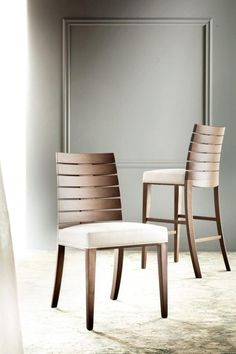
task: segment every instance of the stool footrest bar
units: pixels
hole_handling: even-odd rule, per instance
[[[217,220],[216,217],[201,216],[195,215],[194,214],[193,219],[202,220],[211,221],[215,221]],[[179,213],[178,218],[186,218],[185,214],[180,214]]]
[[[221,235],[216,235],[218,236],[212,236],[206,237],[196,238],[195,241],[197,243],[205,242],[210,241],[217,240],[221,239]]]
[[[159,218],[149,217],[145,219],[147,220],[146,221],[156,222],[165,223],[169,223],[176,224],[174,223],[182,224],[186,224],[186,221],[176,221],[172,219],[165,219]]]

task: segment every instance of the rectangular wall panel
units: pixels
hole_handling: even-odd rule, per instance
[[[190,133],[194,123],[209,123],[208,106],[209,94],[207,90],[209,71],[209,53],[208,30],[209,25],[207,21],[170,20],[166,21],[129,21],[125,22],[113,21],[67,21],[64,25],[64,63],[65,85],[64,89],[65,97],[65,132],[67,149],[73,152],[106,152],[110,151],[114,152],[119,162],[129,166],[137,164],[145,166],[151,163],[163,164],[182,163],[185,159]]]

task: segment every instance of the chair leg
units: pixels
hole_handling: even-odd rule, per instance
[[[220,210],[219,193],[219,186],[218,186],[214,188],[214,201],[215,209],[216,221],[218,233],[218,235],[221,235],[221,239],[219,240],[222,253],[225,265],[227,271],[231,271],[227,255],[226,247],[225,245],[222,227],[221,220]]]
[[[185,181],[185,206],[186,222],[187,234],[190,252],[192,262],[196,278],[202,278],[200,267],[197,254],[195,241],[194,236],[193,214],[192,211],[192,183],[190,180],[186,180],[188,181]]]
[[[175,234],[174,239],[174,262],[178,262],[179,261],[179,257],[180,239],[180,225],[178,222],[178,216],[181,212],[181,197],[182,187],[178,186],[180,185],[175,185],[174,188],[174,222],[175,220],[174,227]]]
[[[88,330],[92,330],[93,328],[94,316],[94,303],[95,285],[95,281],[96,259],[96,249],[88,249],[87,248],[85,257],[86,279],[86,326]]]
[[[163,243],[163,244],[158,245],[158,264],[159,280],[160,298],[161,314],[163,318],[167,318],[168,314],[168,285],[167,264],[167,243]]]
[[[60,294],[61,282],[63,270],[64,261],[65,247],[66,246],[59,245],[58,248],[57,261],[55,278],[53,294],[52,298],[51,307],[53,308],[57,307],[59,295]]]
[[[145,246],[142,247],[141,262],[141,268],[144,269],[146,268],[147,258],[147,247]]]
[[[145,183],[143,183],[143,205],[142,222],[146,224],[147,218],[150,214],[151,198],[151,184]],[[147,247],[143,246],[142,249],[141,264],[141,268],[144,269],[146,268],[147,256]]]
[[[116,300],[118,296],[120,285],[122,273],[123,263],[124,248],[120,248],[114,250],[114,262],[113,279],[111,293],[110,297],[112,300]]]

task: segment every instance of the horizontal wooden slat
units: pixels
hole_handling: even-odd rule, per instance
[[[59,187],[58,190],[58,199],[67,199],[88,198],[102,198],[119,197],[120,195],[119,187],[90,187],[76,188],[72,188],[66,187],[68,188]]]
[[[209,180],[193,180],[192,183],[193,187],[211,188],[215,187],[219,185],[219,179],[217,178]]]
[[[187,173],[186,174],[188,179],[193,180],[200,180],[213,179],[219,176],[219,172],[209,171],[187,171]]]
[[[65,187],[76,187],[81,186],[79,187],[94,186],[92,187],[101,186],[109,186],[118,185],[118,179],[116,175],[112,175],[110,176],[62,176],[58,176],[58,186]]]
[[[188,161],[186,165],[186,169],[188,170],[201,171],[219,171],[219,163],[203,162],[192,162]]]
[[[225,129],[225,127],[215,127],[206,125],[202,125],[196,124],[194,127],[193,131],[197,133],[203,134],[218,135],[224,135]]]
[[[86,210],[107,209],[120,209],[121,205],[120,198],[116,198],[117,199],[92,199],[74,200],[76,199],[70,200],[59,200],[58,203],[58,207],[59,211],[65,211]]]
[[[106,175],[115,174],[117,173],[116,166],[115,164],[82,164],[78,165],[66,164],[57,164],[57,173],[60,175]]]
[[[222,146],[220,145],[211,145],[205,144],[191,143],[189,149],[191,151],[195,152],[212,153],[220,153],[221,151]]]
[[[195,241],[197,243],[206,242],[210,241],[217,240],[221,239],[221,236],[219,235],[215,236],[211,236],[205,237],[196,238]]]
[[[57,163],[67,163],[74,164],[72,163],[79,164],[86,164],[95,163],[100,164],[111,163],[115,162],[114,154],[112,153],[83,153],[79,154],[69,153],[56,153],[56,159]]]
[[[221,157],[220,153],[216,154],[217,153],[211,154],[203,153],[191,152],[191,150],[188,154],[188,158],[186,158],[190,161],[205,162],[219,162]]]
[[[222,144],[224,136],[209,135],[197,134],[192,134],[191,142],[192,141],[197,143],[212,144]]]
[[[59,212],[59,224],[72,223],[95,222],[102,221],[109,221],[122,220],[122,215],[120,210],[110,211],[105,210],[107,211],[94,211],[74,212]]]
[[[191,171],[187,171],[186,173],[186,177],[187,179],[192,181],[192,185],[196,187],[215,187],[219,185],[219,172],[207,172]]]

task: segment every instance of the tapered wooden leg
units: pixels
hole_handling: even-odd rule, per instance
[[[122,274],[123,262],[124,248],[114,249],[114,265],[113,276],[113,280],[110,298],[113,300],[116,300],[118,296],[120,285],[121,278]]]
[[[227,255],[227,253],[224,240],[223,232],[222,228],[220,211],[219,192],[219,186],[218,186],[214,188],[214,201],[215,209],[216,221],[218,233],[218,235],[221,235],[221,239],[219,240],[223,257],[225,265],[227,271],[231,271]]]
[[[52,298],[51,307],[53,308],[57,307],[59,295],[60,294],[61,282],[63,270],[64,261],[65,247],[60,245],[58,247],[57,261],[55,278],[53,294]]]
[[[88,330],[92,330],[93,328],[94,314],[94,303],[95,285],[95,281],[96,259],[96,249],[88,249],[84,252],[86,252],[85,258],[86,278],[86,326]]]
[[[174,188],[174,229],[175,233],[174,240],[174,262],[178,262],[179,261],[179,257],[180,239],[180,225],[178,222],[178,216],[181,212],[182,187],[178,185],[175,185]]]
[[[142,247],[141,262],[141,268],[144,269],[146,268],[147,258],[147,247],[145,246]]]
[[[186,222],[187,234],[190,252],[192,262],[196,278],[202,278],[201,272],[198,259],[195,242],[194,233],[193,217],[192,208],[192,183],[190,180],[186,180],[184,190],[185,188],[185,206]]]
[[[167,318],[168,314],[168,285],[167,264],[167,243],[164,243],[157,246],[158,250],[158,262],[159,280],[160,298],[161,314],[163,318]]]
[[[142,222],[145,223],[147,222],[147,219],[150,215],[151,197],[151,184],[145,183],[143,183],[143,207],[142,218]],[[147,257],[147,247],[143,246],[142,248],[141,267],[143,269],[147,268],[146,267]]]

